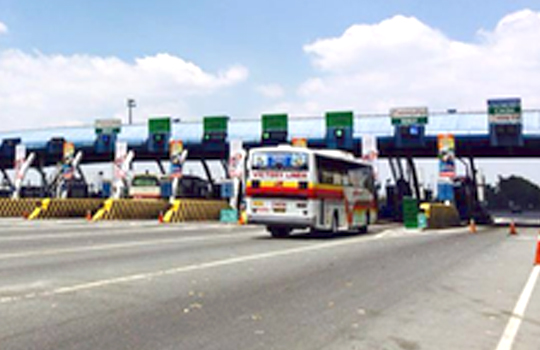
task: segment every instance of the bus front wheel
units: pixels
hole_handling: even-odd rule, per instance
[[[270,233],[272,237],[277,238],[285,238],[289,236],[291,231],[291,229],[283,227],[269,227],[267,228]]]

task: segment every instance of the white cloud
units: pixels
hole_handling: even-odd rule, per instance
[[[8,31],[8,29],[6,25],[2,22],[0,22],[0,35],[3,34],[7,33]]]
[[[82,55],[67,56],[59,55],[30,54],[17,50],[0,51],[0,111],[1,129],[11,129],[83,123],[91,123],[96,117],[125,117],[125,102],[127,97],[136,98],[138,106],[135,112],[140,120],[151,115],[166,114],[177,116],[190,114],[189,99],[195,97],[207,97],[221,90],[235,85],[247,79],[248,70],[241,66],[236,66],[214,74],[206,72],[193,63],[168,54],[160,54],[136,59],[132,64],[114,57],[101,57]]]
[[[412,17],[397,16],[372,25],[361,24],[351,26],[340,37],[321,39],[304,46],[304,51],[308,54],[319,74],[310,78],[299,87],[298,92],[301,99],[296,105],[299,113],[320,113],[329,109],[352,108],[360,112],[387,112],[391,107],[407,105],[427,105],[432,109],[458,108],[463,109],[485,109],[485,100],[490,97],[511,96],[522,96],[525,107],[540,105],[540,27],[540,13],[529,10],[524,10],[505,16],[492,31],[480,30],[475,44],[453,40],[437,30]]]
[[[258,92],[265,97],[273,99],[282,98],[285,94],[285,92],[283,88],[278,84],[269,84],[265,85],[261,85],[256,88],[257,92]]]

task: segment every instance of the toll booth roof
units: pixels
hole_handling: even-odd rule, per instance
[[[96,135],[93,125],[62,127],[0,132],[0,139],[21,138],[21,142],[31,147],[43,147],[52,137],[62,137],[79,145],[91,145],[95,141]],[[488,115],[484,112],[473,112],[469,113],[431,113],[425,130],[427,135],[436,135],[440,133],[450,133],[467,135],[488,133]],[[365,134],[381,136],[390,136],[394,133],[389,115],[357,115],[355,118],[353,134],[357,138]],[[326,126],[324,117],[297,117],[288,119],[288,137],[304,137],[310,139],[321,139],[325,137]],[[230,118],[228,131],[230,139],[240,139],[246,142],[257,142],[261,140],[261,119],[238,119]],[[171,136],[175,139],[179,139],[187,143],[199,143],[203,137],[203,128],[202,121],[172,122]],[[145,122],[131,125],[123,125],[118,136],[119,140],[126,141],[130,144],[139,144],[144,143],[148,136],[148,127]],[[540,134],[540,110],[523,111],[523,134]]]

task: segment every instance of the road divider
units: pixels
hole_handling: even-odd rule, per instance
[[[40,219],[72,218],[83,218],[90,212],[92,213],[97,211],[103,204],[103,199],[83,198],[79,199],[71,198],[65,199],[45,198],[40,200],[39,204],[31,213],[28,218],[29,220]]]
[[[220,211],[229,207],[227,201],[221,200],[191,199],[178,199],[180,200],[175,200],[170,208],[165,214],[162,220],[167,223],[173,222],[196,221],[216,221],[220,219]]]
[[[447,205],[439,203],[429,203],[428,205],[423,207],[427,217],[427,227],[431,229],[438,229],[459,226],[460,222],[459,214],[455,206],[451,205]]]
[[[156,220],[160,213],[166,212],[170,206],[169,202],[165,200],[147,199],[109,199],[104,202],[102,207],[96,212],[92,219],[93,221],[102,220]]]
[[[40,203],[40,199],[36,198],[10,199],[12,198],[0,198],[0,217],[28,217]]]

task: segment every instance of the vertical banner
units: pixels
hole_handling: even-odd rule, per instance
[[[74,161],[75,148],[73,143],[71,142],[64,142],[63,147],[63,152],[62,171],[62,175],[65,180],[69,180],[73,178],[74,174],[74,169],[72,165],[73,159]]]
[[[377,141],[376,137],[373,135],[365,134],[367,135],[362,135],[361,139],[362,141],[362,159],[374,162],[373,161],[377,160],[378,156]]]
[[[22,181],[22,180],[24,176],[23,165],[26,159],[26,146],[22,144],[17,144],[15,150],[15,164],[14,162],[15,178],[17,180]]]
[[[439,176],[445,178],[453,178],[456,176],[455,155],[455,140],[454,135],[450,134],[438,134],[438,147],[439,169]]]
[[[127,156],[127,142],[117,141],[115,151],[115,158],[113,168],[113,175],[115,181],[122,181],[126,177],[126,173],[123,168],[123,164]]]
[[[237,178],[241,179],[243,175],[244,162],[244,158],[245,154],[243,148],[243,144],[241,140],[230,140],[229,161],[229,167],[228,169],[230,178]]]
[[[169,144],[170,166],[170,174],[171,178],[180,178],[182,175],[182,162],[183,142],[180,140],[171,140]]]

